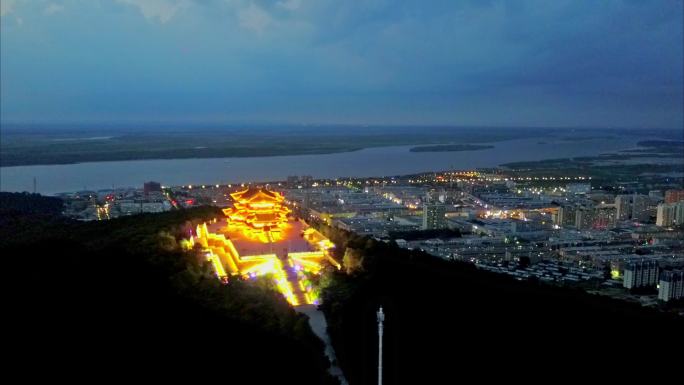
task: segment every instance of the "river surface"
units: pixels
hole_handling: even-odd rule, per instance
[[[497,166],[503,163],[583,156],[590,156],[619,150],[635,148],[637,142],[644,139],[632,136],[609,138],[604,138],[574,141],[563,141],[547,138],[510,140],[490,143],[495,148],[473,151],[449,152],[410,152],[410,146],[375,147],[356,151],[330,154],[237,158],[140,160],[130,161],[90,162],[74,164],[0,167],[0,191],[32,191],[34,177],[36,178],[37,192],[44,194],[125,187],[142,187],[144,182],[154,180],[166,185],[243,183],[241,182],[285,180],[288,175],[309,175],[319,178],[388,176],[454,169],[458,170]]]

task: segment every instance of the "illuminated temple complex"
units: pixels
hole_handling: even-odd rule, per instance
[[[280,193],[265,189],[249,188],[230,194],[233,201],[232,207],[224,209],[225,219],[202,224],[197,226],[195,235],[187,241],[189,246],[200,245],[211,263],[218,278],[226,283],[232,277],[251,279],[261,276],[271,276],[278,289],[293,306],[318,303],[317,293],[312,287],[310,281],[311,275],[318,275],[326,265],[331,265],[339,269],[341,265],[331,257],[329,252],[334,246],[328,239],[302,221],[287,217],[290,211],[284,204],[284,198]]]

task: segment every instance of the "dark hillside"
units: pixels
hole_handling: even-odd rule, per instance
[[[193,221],[213,217],[218,213],[212,207],[191,210],[138,216],[103,222],[78,223],[56,218],[48,222],[44,215],[4,212],[0,234],[0,253],[5,262],[1,277],[10,289],[10,340],[5,347],[13,352],[12,358],[43,370],[25,372],[25,376],[43,375],[49,369],[74,379],[87,374],[86,370],[93,370],[104,376],[150,374],[157,378],[190,375],[197,379],[207,377],[221,380],[247,378],[263,382],[310,384],[330,383],[322,344],[312,333],[305,318],[295,313],[282,297],[269,289],[266,281],[254,283],[236,282],[223,286],[213,277],[208,266],[199,262],[194,253],[181,251],[174,236],[191,228]]]
[[[324,308],[339,361],[351,384],[371,384],[377,382],[377,306],[382,305],[386,314],[385,331],[385,384],[452,383],[481,379],[510,378],[513,374],[539,381],[554,373],[563,373],[564,378],[583,378],[584,368],[598,367],[597,376],[619,378],[627,374],[626,362],[637,357],[640,366],[670,368],[682,360],[678,355],[659,354],[684,343],[684,319],[635,304],[587,294],[583,291],[524,281],[517,281],[509,277],[478,270],[472,265],[444,261],[423,253],[401,249],[394,245],[362,238],[336,229],[323,229],[340,243],[356,250],[346,255],[361,255],[363,268],[351,275],[337,274],[330,281],[324,295]]]

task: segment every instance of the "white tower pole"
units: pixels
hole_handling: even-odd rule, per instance
[[[382,347],[383,339],[383,323],[385,317],[383,311],[381,306],[377,314],[378,327],[379,339],[379,350],[378,373],[378,385],[382,385],[382,361],[383,351]]]

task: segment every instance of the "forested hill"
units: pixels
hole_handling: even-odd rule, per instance
[[[84,223],[24,210],[3,211],[0,229],[0,254],[3,259],[2,277],[8,297],[5,350],[12,352],[10,360],[32,365],[33,370],[22,371],[24,378],[48,373],[53,379],[78,377],[94,370],[93,382],[119,375],[138,379],[137,368],[156,377],[192,375],[195,383],[208,376],[224,382],[300,384],[335,383],[327,374],[322,343],[313,335],[304,317],[296,314],[281,296],[268,288],[268,282],[218,284],[209,267],[192,253],[182,252],[175,241],[199,221],[220,215],[216,208],[205,208],[129,217],[109,221]],[[374,314],[380,304],[385,307],[385,384],[452,383],[516,376],[538,381],[560,375],[581,380],[597,369],[599,378],[625,378],[632,363],[664,373],[675,369],[680,356],[666,352],[683,345],[684,321],[679,317],[636,305],[565,288],[515,280],[384,243],[321,225],[322,231],[338,245],[337,251],[349,270],[324,278],[324,310],[339,363],[351,385],[376,383],[377,368],[377,328]]]
[[[684,318],[631,303],[585,293],[581,290],[553,286],[537,282],[517,281],[510,277],[476,269],[473,265],[442,260],[419,251],[411,251],[319,224],[319,228],[336,243],[350,274],[340,272],[329,279],[323,292],[323,309],[328,320],[329,331],[340,365],[351,384],[373,384],[377,377],[378,334],[375,311],[383,305],[385,314],[384,355],[385,384],[475,383],[520,378],[527,382],[547,382],[560,377],[572,383],[582,383],[588,378],[618,380],[632,377],[631,365],[636,362],[640,368],[651,368],[662,374],[673,373],[681,364],[681,355],[664,353],[684,345]]]
[[[25,193],[16,193],[0,192],[0,213],[5,214],[15,213],[20,214],[59,216],[63,208],[63,201],[55,197],[48,197],[37,194]]]
[[[29,364],[33,370],[21,371],[24,379],[49,374],[52,380],[85,377],[96,383],[119,376],[132,380],[144,375],[158,379],[191,375],[194,382],[206,378],[226,382],[249,379],[255,383],[281,383],[318,384],[335,383],[328,375],[322,344],[313,334],[304,316],[296,314],[283,298],[270,289],[267,280],[250,283],[237,281],[225,286],[219,284],[208,266],[192,253],[182,251],[176,241],[177,237],[188,232],[198,221],[215,217],[219,212],[214,208],[205,208],[136,216],[101,222],[80,223],[57,217],[46,220],[46,213],[33,210],[3,210],[0,231],[0,254],[4,260],[2,279],[9,288],[9,324],[5,324],[5,350],[11,353],[10,362]],[[2,202],[28,198],[4,196]],[[32,196],[39,205],[43,198]]]

